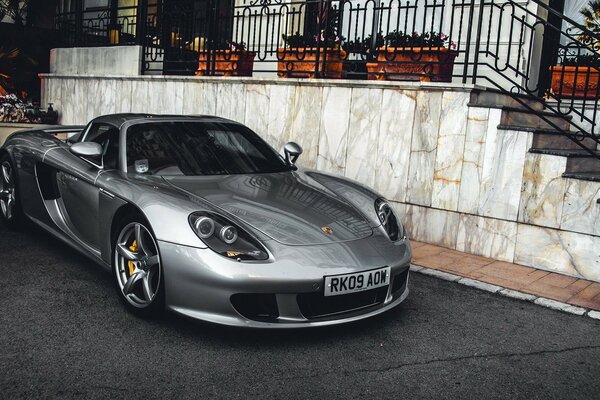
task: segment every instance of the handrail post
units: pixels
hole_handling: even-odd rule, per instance
[[[467,83],[468,72],[470,53],[471,41],[471,37],[473,28],[472,26],[475,3],[475,0],[471,0],[470,4],[469,19],[467,34],[466,43],[465,57],[462,83],[465,84]],[[460,47],[460,42],[459,45]]]
[[[478,66],[481,41],[481,34],[484,10],[485,0],[480,0],[479,13],[478,17],[477,30],[477,35],[476,39],[475,52],[473,67],[473,72],[472,83],[476,85],[477,78],[477,74]],[[489,11],[492,12],[492,9]]]

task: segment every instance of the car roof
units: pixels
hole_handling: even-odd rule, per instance
[[[112,114],[100,116],[92,120],[92,122],[99,123],[107,123],[119,127],[128,122],[138,121],[136,120],[145,121],[151,120],[164,121],[174,120],[181,121],[185,121],[185,120],[201,122],[235,122],[224,118],[208,115],[165,115],[157,114],[135,113],[121,113],[119,114]]]

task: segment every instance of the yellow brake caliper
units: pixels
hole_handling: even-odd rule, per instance
[[[132,261],[128,261],[128,265],[130,277],[134,272],[135,271],[135,267]],[[132,244],[129,248],[131,251],[136,252],[138,251],[138,247],[137,242],[135,239]]]

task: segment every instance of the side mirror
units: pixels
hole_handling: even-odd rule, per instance
[[[290,165],[294,165],[298,158],[302,153],[303,151],[302,147],[298,144],[294,142],[289,142],[284,145],[283,151],[285,156],[285,158],[286,162]]]
[[[98,143],[92,142],[77,142],[70,147],[70,151],[75,155],[82,158],[92,162],[98,165],[101,163],[101,159],[103,154],[103,150],[102,146]]]

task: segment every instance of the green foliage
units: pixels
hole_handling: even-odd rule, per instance
[[[372,34],[362,39],[360,37],[353,41],[349,41],[349,42],[345,44],[344,49],[349,52],[353,53],[364,54],[371,54],[372,47],[377,48],[383,46],[385,42],[382,32],[378,32],[375,39],[375,44],[372,43],[373,39]]]
[[[323,34],[318,35],[313,35],[301,34],[298,32],[291,35],[282,35],[282,38],[287,47],[294,48],[298,48],[317,47],[317,45],[320,47],[337,47],[343,43],[344,37],[336,35],[334,36],[326,36]]]
[[[411,35],[400,31],[394,31],[389,33],[385,37],[385,44],[389,47],[445,47],[449,41],[449,37],[443,33],[429,32],[420,33],[414,32]],[[449,42],[452,48],[455,45],[451,42]]]

